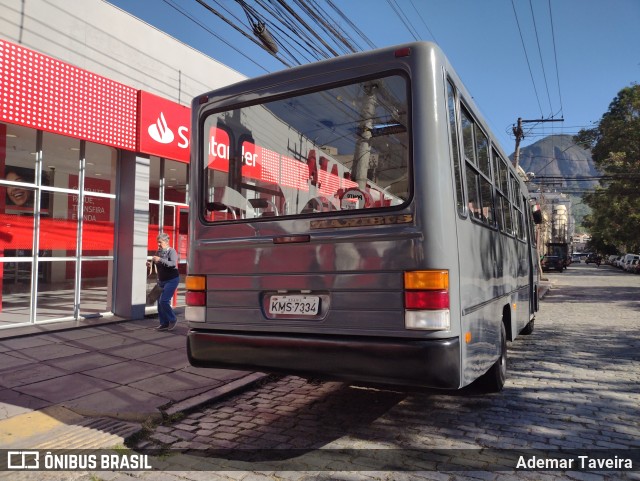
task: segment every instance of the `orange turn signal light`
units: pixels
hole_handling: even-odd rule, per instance
[[[185,286],[187,290],[194,291],[206,291],[206,276],[187,276],[185,280]]]
[[[426,270],[424,271],[409,271],[404,273],[404,288],[414,290],[448,290],[449,286],[448,274],[448,270]]]

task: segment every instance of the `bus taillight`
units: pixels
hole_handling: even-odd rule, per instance
[[[187,291],[185,295],[185,301],[187,306],[202,306],[206,305],[206,292],[199,292]]]
[[[408,309],[449,309],[449,296],[448,291],[405,291],[405,307]]]
[[[409,271],[404,273],[405,303],[405,328],[410,329],[437,330],[448,330],[450,326],[448,270],[429,270],[427,271]]]
[[[185,280],[185,286],[187,290],[185,297],[185,302],[187,306],[185,310],[185,319],[190,322],[205,322],[206,310],[206,276],[196,276],[188,275]]]

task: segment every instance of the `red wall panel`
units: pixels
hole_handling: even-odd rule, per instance
[[[137,90],[127,86],[4,40],[0,40],[0,121],[21,125],[134,151],[136,147]]]

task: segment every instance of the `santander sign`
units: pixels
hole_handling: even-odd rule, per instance
[[[190,120],[190,108],[184,106],[144,91],[139,91],[138,140],[138,152],[185,162],[189,162],[189,152],[190,134],[189,130]]]

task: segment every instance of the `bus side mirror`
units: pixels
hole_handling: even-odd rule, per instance
[[[532,213],[532,217],[535,224],[541,224],[543,220],[542,215],[542,211],[538,209],[539,210],[534,210]]]

